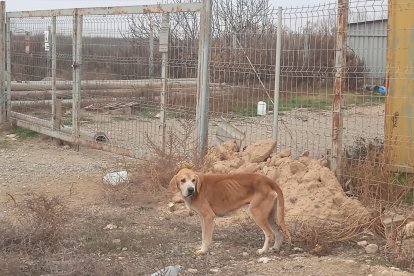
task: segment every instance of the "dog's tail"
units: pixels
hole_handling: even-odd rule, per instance
[[[285,216],[284,201],[284,197],[283,193],[281,189],[277,184],[276,182],[272,181],[273,190],[277,193],[277,202],[276,221],[280,228],[281,228],[284,235],[289,241],[291,244],[291,237],[289,232],[285,223]]]

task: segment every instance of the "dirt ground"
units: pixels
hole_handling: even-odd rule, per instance
[[[182,269],[181,275],[369,275],[412,275],[391,266],[383,255],[381,245],[379,253],[367,254],[364,249],[356,244],[357,240],[339,244],[332,248],[331,255],[319,257],[307,253],[304,244],[294,244],[295,249],[285,244],[280,253],[271,252],[259,257],[255,251],[263,244],[263,236],[260,230],[252,221],[228,223],[218,223],[214,234],[214,242],[208,255],[204,256],[195,256],[194,251],[201,241],[201,230],[197,216],[190,216],[181,204],[176,212],[169,212],[167,205],[170,199],[160,195],[163,191],[148,191],[140,194],[142,187],[135,185],[134,200],[130,198],[115,198],[109,194],[112,190],[102,183],[102,176],[108,171],[137,167],[138,161],[98,151],[83,148],[78,152],[67,146],[57,145],[53,140],[39,136],[27,138],[10,137],[11,130],[3,128],[0,133],[0,219],[2,229],[10,227],[17,210],[25,200],[38,194],[44,194],[50,197],[59,196],[70,211],[64,231],[65,235],[58,249],[52,252],[38,254],[2,249],[0,275],[149,275],[161,268],[171,265],[180,265]],[[257,262],[260,257],[268,257],[268,263]],[[105,229],[110,224],[114,225],[115,229]],[[5,237],[3,233],[3,248]],[[370,241],[370,236],[364,238]]]

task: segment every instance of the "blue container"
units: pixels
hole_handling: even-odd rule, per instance
[[[379,93],[383,95],[387,94],[386,93],[386,88],[384,86],[380,86],[378,90]]]

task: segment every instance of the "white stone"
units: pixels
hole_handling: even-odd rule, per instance
[[[374,244],[368,244],[365,248],[366,253],[370,254],[374,254],[378,252],[378,245]]]
[[[364,247],[368,245],[368,242],[365,240],[357,242],[357,245]]]
[[[127,171],[117,171],[119,172],[114,172],[106,174],[103,178],[103,181],[108,184],[115,185],[128,181],[128,175]]]
[[[198,270],[197,269],[189,268],[186,270],[190,273],[194,274],[198,273]]]
[[[262,257],[258,259],[259,264],[260,263],[264,263],[265,264],[269,262],[270,260],[270,258],[266,257]]]
[[[168,208],[170,212],[174,212],[176,210],[175,205],[173,202],[171,202],[168,204]]]
[[[103,229],[106,230],[111,230],[116,229],[119,227],[116,225],[111,223],[111,224],[106,225]]]

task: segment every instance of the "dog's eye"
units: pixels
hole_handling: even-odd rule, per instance
[[[182,180],[181,178],[181,183],[185,183],[186,180],[183,178]]]
[[[196,180],[194,179],[192,179],[193,184]]]

